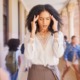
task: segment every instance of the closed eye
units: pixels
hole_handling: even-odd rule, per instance
[[[50,18],[46,18],[46,20],[50,20]]]

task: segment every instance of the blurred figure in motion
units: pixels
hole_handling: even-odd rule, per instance
[[[64,49],[66,49],[66,48],[69,44],[68,39],[67,41],[67,37],[68,36],[64,35]]]
[[[5,59],[6,61],[6,67],[9,72],[10,72],[11,80],[16,80],[18,72],[18,70],[20,63],[20,53],[21,53],[19,49],[18,48],[20,44],[20,40],[19,39],[15,39],[13,38],[9,40],[8,43],[9,50],[7,55]]]
[[[24,43],[21,45],[21,50],[20,48],[21,52],[21,56],[20,54],[21,62],[19,70],[18,76],[17,80],[27,80],[27,77],[28,73],[27,68],[25,72],[25,61],[24,50],[25,50]]]
[[[70,68],[74,69],[76,74],[77,80],[80,80],[80,79],[79,75],[80,77],[79,69],[79,58],[80,48],[78,44],[78,40],[76,36],[72,36],[70,45],[68,45],[65,51],[64,55],[64,59],[66,63],[66,68],[63,73],[62,78],[62,80],[64,80],[64,78],[66,74],[69,70],[69,68]]]

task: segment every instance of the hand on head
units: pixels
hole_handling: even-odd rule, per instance
[[[54,23],[52,27],[54,31],[57,31],[58,29],[57,25],[58,27],[58,21],[51,15],[50,14],[51,19],[53,22]]]
[[[32,22],[31,21],[32,31],[33,32],[35,33],[36,29],[36,21],[38,20],[39,16],[38,14],[37,17],[34,15],[34,18]]]

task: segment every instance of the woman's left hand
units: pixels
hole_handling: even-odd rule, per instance
[[[52,15],[50,16],[53,22],[54,23],[52,27],[54,31],[58,31],[58,26],[57,28],[58,24],[58,22]]]

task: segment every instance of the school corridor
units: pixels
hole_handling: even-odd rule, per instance
[[[63,34],[67,36],[69,42],[71,41],[71,37],[74,35],[78,37],[79,41],[79,45],[80,43],[80,0],[0,0],[0,76],[6,78],[3,80],[7,80],[7,77],[9,77],[9,73],[5,72],[6,68],[5,63],[5,58],[8,52],[8,48],[7,44],[8,40],[12,38],[16,38],[17,40],[17,37],[20,41],[20,44],[24,43],[24,38],[27,31],[27,28],[25,26],[26,22],[26,18],[28,14],[28,13],[33,6],[39,4],[51,4],[59,13],[62,19],[63,24],[60,29],[63,33]],[[77,80],[75,75],[74,70],[72,67],[69,72],[66,75],[64,79],[65,80]],[[65,68],[65,62],[63,58],[63,56],[60,60],[59,67],[61,75],[62,75],[63,72]]]

